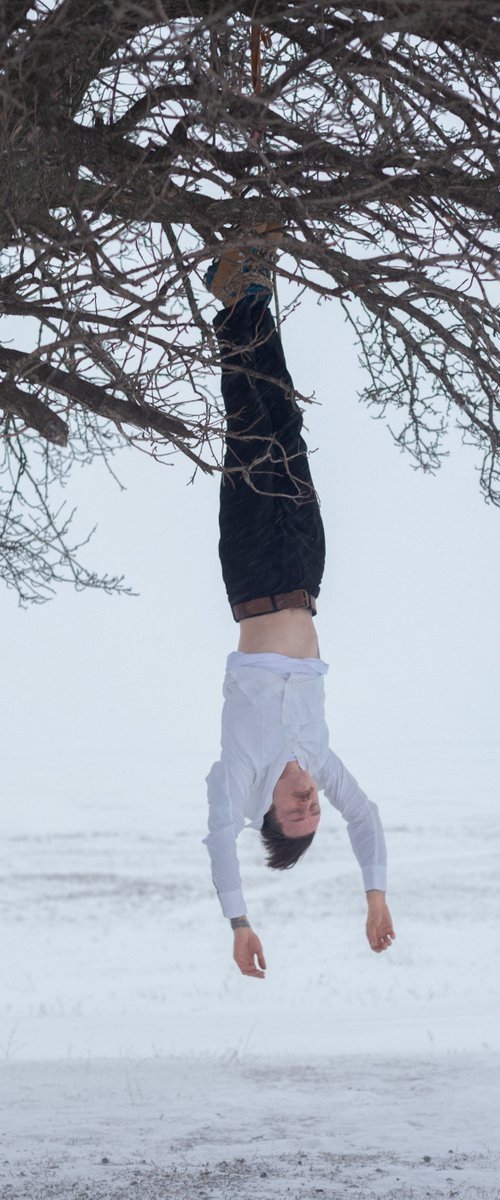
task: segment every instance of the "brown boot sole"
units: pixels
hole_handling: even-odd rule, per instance
[[[241,245],[235,244],[229,246],[222,255],[209,287],[211,293],[226,306],[235,303],[247,293],[250,284],[257,283],[262,287],[267,287],[268,279],[266,272],[272,264],[274,254],[265,253],[265,249],[260,256],[256,247],[254,254],[244,249]]]

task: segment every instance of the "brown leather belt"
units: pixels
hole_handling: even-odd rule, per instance
[[[290,608],[305,608],[310,610],[314,616],[317,610],[315,598],[311,596],[309,592],[304,589],[298,589],[291,592],[257,598],[231,606],[234,619],[238,622],[245,619],[275,612]]]

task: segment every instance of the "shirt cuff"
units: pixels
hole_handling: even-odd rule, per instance
[[[222,909],[223,915],[228,918],[246,915],[246,908],[242,890],[234,890],[234,891],[223,893],[217,892]]]
[[[371,865],[363,868],[362,873],[365,891],[372,890],[380,890],[385,892],[387,889],[387,871],[385,865]]]

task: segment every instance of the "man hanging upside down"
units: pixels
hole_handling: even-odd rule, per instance
[[[331,749],[324,714],[324,677],[329,667],[320,659],[314,620],[325,560],[324,531],[302,432],[302,417],[269,306],[271,294],[269,262],[279,234],[262,225],[255,230],[255,247],[246,253],[235,244],[207,271],[206,284],[224,306],[214,321],[222,363],[222,393],[227,417],[224,469],[220,495],[220,560],[229,602],[240,629],[238,649],[227,657],[220,756],[207,776],[209,813],[206,843],[211,861],[213,881],[224,913],[234,930],[234,959],[243,974],[264,979],[266,967],[262,945],[246,915],[235,840],[246,824],[260,831],[270,868],[282,870],[295,865],[312,842],[320,820],[319,790],[345,819],[353,850],[361,869],[368,905],[366,932],[371,948],[378,953],[389,947],[395,935],[386,900],[386,855],[384,835],[378,811]]]

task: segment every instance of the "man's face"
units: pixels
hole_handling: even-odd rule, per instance
[[[275,787],[273,794],[273,808],[284,835],[293,838],[307,836],[315,832],[318,826],[321,813],[315,780],[295,762],[287,764]]]

